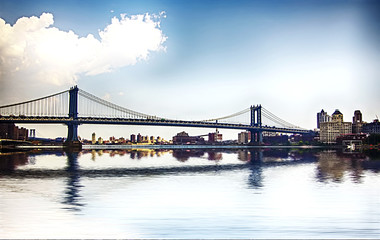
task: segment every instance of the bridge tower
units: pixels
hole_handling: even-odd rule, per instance
[[[256,105],[258,106],[251,106],[251,124],[249,125],[253,126],[260,127],[262,126],[261,107],[262,109],[261,105]]]
[[[262,109],[261,105],[252,105],[250,109],[251,113],[251,117],[250,126],[252,127],[261,128],[262,126],[261,107]],[[252,129],[251,131],[250,129],[251,135],[251,143],[257,143],[262,144],[263,141],[262,130],[258,129]]]
[[[78,120],[78,90],[79,90],[77,86],[73,86],[69,91],[69,118],[73,120],[67,122],[66,124],[68,127],[68,135],[65,144],[66,147],[75,148],[81,148],[81,143],[78,139],[78,126],[79,124],[77,118]]]

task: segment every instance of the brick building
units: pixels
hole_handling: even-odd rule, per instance
[[[20,128],[16,126],[12,123],[4,123],[0,124],[0,138],[4,139],[23,140],[28,140],[28,131],[27,129],[22,127]]]

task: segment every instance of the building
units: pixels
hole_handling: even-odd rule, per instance
[[[245,144],[250,142],[251,140],[251,133],[250,131],[246,131],[244,132],[238,133],[238,143],[241,144]]]
[[[358,146],[362,145],[367,138],[367,135],[363,133],[359,134],[354,133],[352,134],[347,134],[341,135],[337,137],[336,142],[338,145],[349,146],[353,144],[354,144],[357,146]]]
[[[378,119],[375,120],[371,123],[367,123],[363,124],[362,128],[362,132],[364,133],[371,134],[380,134],[380,123]]]
[[[212,142],[210,143],[217,142],[222,142],[222,135],[216,128],[216,132],[210,133],[208,135],[208,142]]]
[[[284,134],[278,134],[274,136],[263,136],[263,142],[266,144],[277,145],[287,145],[289,143],[289,139],[288,135]]]
[[[188,133],[184,132],[177,133],[177,135],[173,137],[173,143],[176,144],[204,144],[204,138],[203,138],[199,136],[189,136]]]
[[[98,144],[103,144],[103,140],[100,136],[98,139]]]
[[[137,136],[136,142],[142,142],[143,138],[142,140],[142,136],[139,132]]]
[[[2,123],[4,124],[0,124],[0,138],[4,139],[23,140],[25,141],[28,140],[28,130],[22,127],[20,128],[16,126],[12,123]]]
[[[136,135],[135,134],[131,134],[130,136],[130,140],[132,143],[136,142]]]
[[[315,138],[317,137],[313,134],[294,134],[289,137],[289,141],[294,144],[301,143],[309,143],[309,144],[316,141]]]
[[[95,144],[96,144],[96,136],[95,132],[93,133],[92,134],[92,142],[90,143]]]
[[[35,129],[30,129],[29,132],[29,138],[35,138],[36,137],[36,133]]]
[[[331,121],[331,117],[322,109],[320,113],[317,113],[317,127],[319,130],[320,126],[320,123],[324,122],[328,122]]]
[[[320,141],[323,143],[331,144],[335,144],[336,142],[336,138],[341,135],[344,134],[348,134],[352,133],[352,123],[350,122],[343,122],[343,114],[338,110],[336,110],[332,115],[331,121],[325,122],[321,122],[320,125]]]
[[[362,119],[362,112],[361,114],[360,110],[356,110],[354,113],[352,125],[352,133],[361,133],[362,131],[363,122]]]

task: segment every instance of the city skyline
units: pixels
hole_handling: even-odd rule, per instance
[[[364,121],[371,122],[378,114],[379,92],[380,34],[378,10],[380,3],[376,1],[149,1],[68,1],[62,2],[40,1],[12,1],[2,0],[0,4],[0,57],[1,61],[0,78],[0,105],[23,101],[64,90],[76,84],[83,89],[121,106],[144,113],[173,119],[200,120],[224,116],[244,109],[254,104],[261,104],[286,121],[308,129],[316,129],[315,114],[323,109],[330,114],[339,109],[349,122],[355,110],[361,110]],[[148,132],[168,139],[184,129],[178,128],[85,125],[79,127],[79,135],[89,139],[94,130],[102,135],[129,135],[134,132]],[[67,136],[66,126],[21,125],[37,129],[37,135],[44,137]],[[192,135],[201,134],[212,130],[185,128]],[[223,136],[237,136],[237,131],[222,130]]]

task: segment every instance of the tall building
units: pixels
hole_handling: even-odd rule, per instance
[[[317,113],[317,128],[320,129],[320,123],[325,122],[329,122],[331,119],[331,117],[322,109],[320,113]]]
[[[362,122],[362,114],[360,110],[356,110],[354,113],[353,119],[353,123],[356,122]]]
[[[363,124],[362,117],[362,112],[361,114],[360,110],[356,110],[354,113],[352,125],[352,133],[361,133],[362,131]]]
[[[216,128],[216,132],[210,133],[208,135],[208,142],[221,142],[222,140],[222,135]]]
[[[35,138],[36,136],[35,129],[30,129],[29,132],[29,138]]]
[[[244,132],[238,133],[238,143],[243,143],[241,144],[248,143],[251,141],[251,133],[250,131],[246,131]]]
[[[136,135],[135,134],[131,134],[130,136],[130,140],[132,143],[136,142]]]
[[[331,121],[325,122],[321,122],[320,125],[320,141],[324,143],[331,144],[335,144],[336,142],[336,138],[341,135],[343,134],[347,134],[352,133],[352,123],[350,122],[343,122],[343,115],[339,110],[335,110],[335,111],[332,115]]]
[[[96,144],[96,136],[95,132],[93,133],[92,134],[92,144]]]

